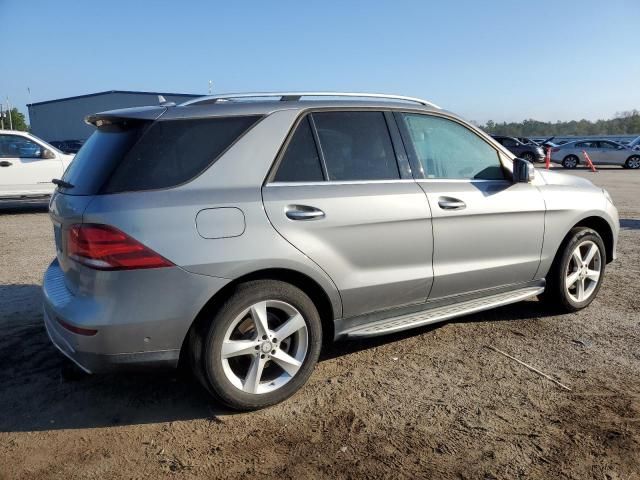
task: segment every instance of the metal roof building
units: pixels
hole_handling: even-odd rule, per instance
[[[158,96],[161,95],[169,102],[181,103],[202,96],[192,94],[112,90],[103,92],[32,103],[27,105],[29,114],[31,129],[33,134],[47,141],[80,140],[86,140],[91,134],[94,128],[84,123],[84,118],[90,114],[114,109],[158,104]]]

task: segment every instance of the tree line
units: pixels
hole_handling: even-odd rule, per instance
[[[528,119],[521,122],[498,123],[491,120],[480,127],[490,134],[503,135],[517,137],[544,136],[578,136],[601,135],[640,135],[640,111],[634,110],[618,113],[613,119],[592,121],[587,120],[571,121],[543,122],[532,119]]]

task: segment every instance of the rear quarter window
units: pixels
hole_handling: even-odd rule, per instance
[[[104,193],[110,193],[168,188],[187,182],[201,173],[216,161],[219,156],[245,132],[259,120],[260,116],[244,116],[219,118],[160,121],[151,124],[148,129],[124,156],[102,189]]]

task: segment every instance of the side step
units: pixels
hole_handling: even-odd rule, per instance
[[[493,308],[521,301],[541,293],[545,290],[543,286],[535,286],[467,301],[400,316],[389,318],[372,323],[361,325],[345,332],[346,337],[353,338],[373,337],[409,329]]]

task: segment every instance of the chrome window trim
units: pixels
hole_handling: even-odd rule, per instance
[[[352,185],[375,184],[400,183],[415,183],[416,179],[391,179],[387,180],[362,180],[340,181],[304,182],[271,182],[266,184],[265,187],[301,186],[337,185]]]

